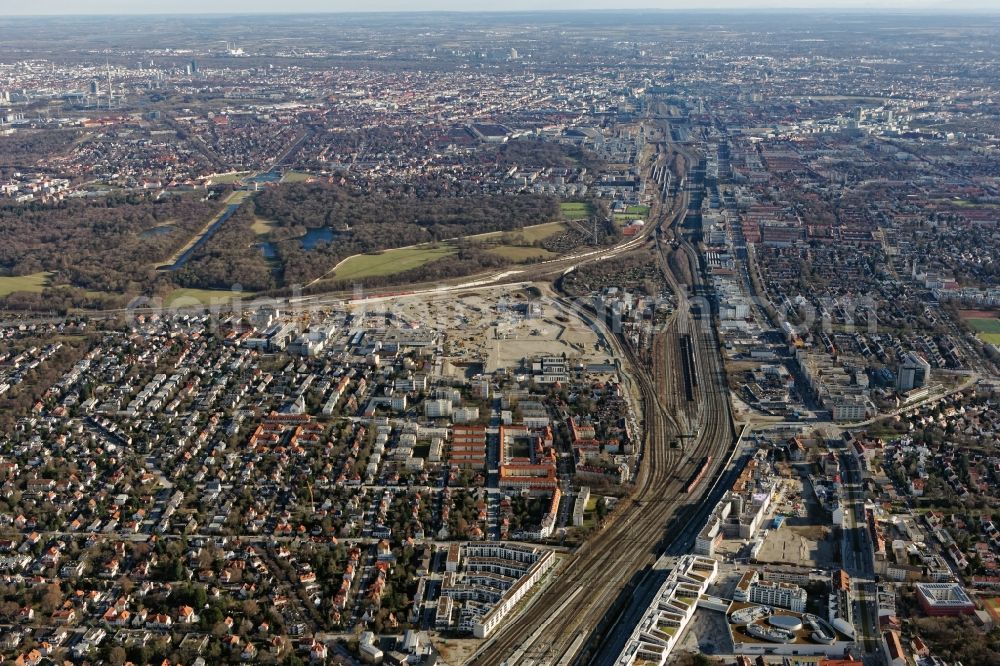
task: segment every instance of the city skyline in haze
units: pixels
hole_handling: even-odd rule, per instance
[[[496,11],[623,10],[639,9],[652,10],[719,11],[797,10],[835,11],[978,12],[999,12],[1000,8],[994,0],[960,0],[949,2],[942,0],[836,0],[832,2],[817,0],[705,0],[696,8],[681,0],[628,0],[616,2],[612,0],[511,0],[499,9],[495,3],[473,0],[372,0],[362,6],[342,0],[289,0],[277,6],[272,0],[217,0],[211,4],[193,0],[176,0],[168,6],[158,2],[127,0],[51,0],[43,6],[30,4],[6,8],[7,16],[47,16],[101,14],[196,14],[241,13],[323,13],[348,12]]]

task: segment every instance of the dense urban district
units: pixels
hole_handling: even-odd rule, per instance
[[[0,658],[3,664],[309,664],[977,666],[1000,663],[1000,307],[1000,19],[993,15],[542,13],[0,19]]]

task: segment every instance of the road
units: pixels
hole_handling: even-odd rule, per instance
[[[879,649],[877,587],[873,547],[865,517],[865,497],[860,470],[856,458],[848,451],[841,455],[841,471],[844,488],[844,503],[845,520],[842,544],[842,565],[851,577],[852,621],[857,633],[858,643],[867,655],[875,654]]]

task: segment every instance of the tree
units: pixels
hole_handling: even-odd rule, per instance
[[[172,566],[171,571],[171,580],[175,581],[179,581],[184,579],[185,575],[185,569],[180,559],[175,559]]]
[[[193,605],[200,613],[207,603],[207,594],[204,585],[197,585],[193,592]]]
[[[58,608],[62,604],[63,596],[58,584],[53,583],[46,587],[40,603],[43,613],[50,614]]]
[[[204,629],[213,628],[222,622],[223,618],[222,612],[216,607],[213,606],[200,612],[199,610],[201,625]]]
[[[125,649],[120,646],[116,646],[109,652],[109,662],[114,666],[123,666],[123,665],[127,659],[127,654]]]
[[[126,595],[130,594],[133,589],[134,589],[135,585],[131,578],[127,576],[122,576],[117,582],[123,593]]]

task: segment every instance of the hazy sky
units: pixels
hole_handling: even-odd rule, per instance
[[[507,0],[500,2],[492,0],[348,0],[47,0],[38,3],[1,0],[2,12],[7,15],[126,13],[211,13],[385,11],[482,10],[498,11],[649,8],[668,9],[821,9],[826,11],[840,9],[963,11],[981,11],[1000,12],[1000,0],[702,0],[694,2],[690,0]]]

